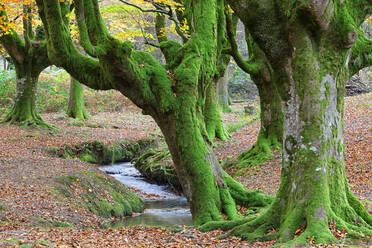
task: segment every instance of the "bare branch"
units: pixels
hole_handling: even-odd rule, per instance
[[[159,13],[169,15],[171,15],[170,11],[165,11],[167,10],[156,8],[158,9],[144,9],[141,7],[132,3],[122,0],[118,0],[121,2],[127,5],[134,7],[138,9],[142,12],[147,13],[145,12]]]

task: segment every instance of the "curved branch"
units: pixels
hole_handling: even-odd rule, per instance
[[[372,65],[372,40],[366,37],[361,29],[358,29],[358,38],[357,40],[351,49],[351,54],[350,58],[349,65],[350,76],[355,74],[356,73],[360,70],[364,68]]]
[[[246,72],[246,73],[253,74],[257,74],[258,72],[258,67],[257,63],[250,63],[249,61],[245,61],[244,59],[239,52],[235,36],[236,33],[237,21],[233,21],[229,13],[226,13],[226,30],[227,36],[231,46],[230,53],[240,68]]]
[[[81,1],[75,1],[75,6],[76,12],[75,10],[76,16],[76,20],[78,25],[79,33],[79,43],[87,54],[93,57],[96,57],[96,52],[94,47],[90,41],[89,38],[88,30],[87,26],[85,22],[85,18],[83,2]]]
[[[83,55],[76,48],[69,34],[69,30],[63,20],[60,4],[58,0],[37,0],[37,3],[48,38],[48,57],[55,65],[63,67],[71,75],[79,81],[94,89],[99,89],[103,90],[112,89],[111,83],[105,76],[100,66],[99,61]]]
[[[168,11],[161,9],[143,9],[143,8],[139,6],[134,4],[127,1],[121,0],[117,0],[125,4],[133,7],[136,8],[142,12],[147,13],[145,12],[152,13],[159,13],[163,14],[170,15],[169,11]]]

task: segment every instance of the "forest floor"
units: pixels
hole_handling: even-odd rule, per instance
[[[125,107],[118,112],[103,112],[93,115],[84,125],[68,118],[62,113],[51,113],[43,114],[43,120],[59,127],[56,131],[26,129],[18,126],[0,124],[0,247],[65,247],[271,247],[275,242],[265,242],[247,243],[233,237],[220,240],[216,238],[224,232],[218,231],[202,233],[189,226],[177,231],[168,228],[148,227],[124,227],[116,229],[99,229],[101,219],[82,208],[77,208],[58,199],[52,189],[55,185],[55,177],[81,171],[98,171],[97,166],[74,159],[65,159],[51,156],[48,150],[59,148],[66,144],[73,145],[88,141],[101,141],[106,144],[122,141],[136,141],[142,139],[158,139],[161,143],[161,133],[152,119],[142,115],[140,110],[128,102]],[[345,103],[345,141],[346,147],[345,156],[347,176],[352,190],[358,198],[365,201],[371,213],[372,187],[372,140],[371,131],[372,93],[353,97],[347,97]],[[250,168],[240,172],[240,176],[236,177],[248,189],[260,189],[266,194],[274,195],[280,183],[281,156],[277,153],[272,160],[259,167]],[[254,144],[259,128],[259,121],[255,121],[234,132],[231,139],[225,142],[215,140],[215,150],[220,160],[224,160],[230,156],[234,157]],[[223,119],[227,126],[238,126],[250,120],[244,114],[243,108],[246,103],[233,105],[233,112],[224,114]],[[40,218],[55,223],[73,223],[73,227],[57,227],[40,225]],[[235,176],[236,171],[232,170],[228,172]]]

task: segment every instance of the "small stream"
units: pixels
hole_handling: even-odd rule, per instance
[[[172,192],[168,186],[162,186],[148,182],[131,163],[120,163],[106,166],[102,166],[98,168],[113,177],[125,185],[132,188],[139,192],[139,195],[145,199],[145,208],[144,212],[135,217],[128,217],[111,223],[110,227],[129,226],[145,225],[156,226],[169,226],[173,227],[186,225],[191,227],[192,223],[192,217],[185,197],[176,193]]]

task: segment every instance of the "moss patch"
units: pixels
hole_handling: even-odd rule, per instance
[[[122,141],[116,144],[110,145],[106,145],[99,141],[87,142],[73,146],[65,145],[61,148],[55,148],[50,151],[52,155],[65,158],[73,158],[77,157],[81,160],[86,162],[98,164],[107,164],[116,162],[121,161],[130,161],[136,158],[145,151],[150,148],[154,146],[155,142],[154,140],[141,140],[136,142],[132,142]]]
[[[30,217],[31,221],[35,226],[39,226],[47,228],[55,227],[66,228],[73,228],[74,226],[72,223],[59,221],[55,220],[47,219],[36,217]]]
[[[98,216],[105,218],[129,216],[134,212],[142,212],[144,208],[144,201],[139,197],[133,193],[124,185],[112,178],[96,172],[79,172],[75,175],[61,176],[56,178],[57,185],[56,185],[55,189],[64,200],[73,204],[78,208],[82,207],[92,212]]]
[[[160,185],[169,185],[176,189],[176,190],[181,191],[181,186],[173,164],[173,162],[168,149],[165,147],[161,147],[163,148],[151,149],[140,156],[134,166],[140,171],[143,176],[152,181]]]

